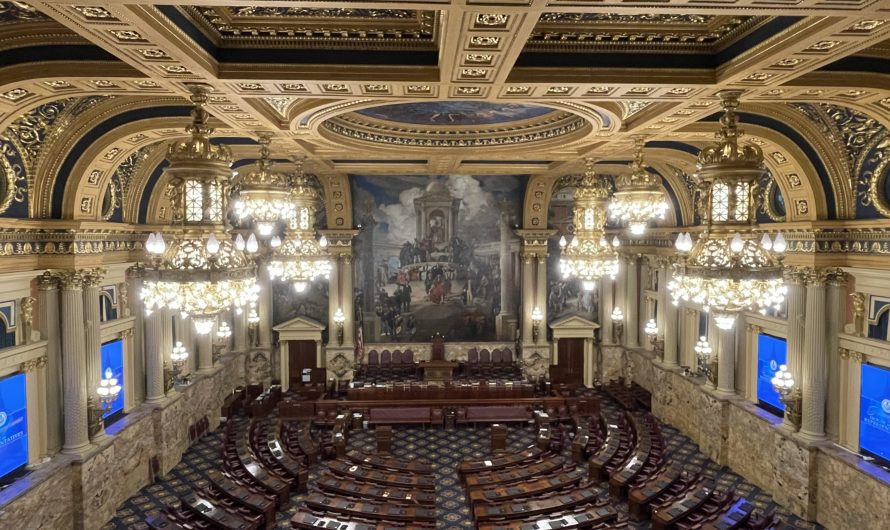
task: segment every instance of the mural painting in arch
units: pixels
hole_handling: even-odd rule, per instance
[[[552,108],[541,106],[516,103],[493,103],[477,101],[438,101],[434,102],[407,103],[379,106],[357,111],[358,115],[393,122],[420,125],[430,124],[454,126],[467,125],[485,125],[498,124],[535,118],[554,112]]]
[[[355,220],[362,229],[355,243],[356,320],[361,322],[365,342],[426,341],[437,332],[449,340],[513,340],[512,332],[496,322],[515,319],[518,296],[518,261],[519,243],[513,231],[520,214],[526,183],[525,176],[351,176]]]
[[[578,278],[567,279],[562,276],[559,265],[561,253],[558,242],[561,236],[571,239],[574,229],[573,223],[574,187],[564,187],[553,193],[548,213],[548,227],[558,230],[556,234],[548,240],[547,275],[548,280],[547,293],[547,315],[549,323],[568,315],[577,315],[591,321],[599,323],[599,314],[600,294],[598,284],[593,291],[584,291]]]

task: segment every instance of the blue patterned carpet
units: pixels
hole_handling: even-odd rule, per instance
[[[488,428],[465,427],[450,431],[440,429],[413,427],[395,427],[392,454],[408,459],[419,458],[432,463],[437,479],[436,491],[439,528],[445,530],[473,528],[463,491],[454,468],[463,460],[470,458],[477,459],[489,454],[490,441]],[[209,435],[192,447],[184,456],[183,461],[157,483],[146,487],[119,507],[113,520],[103,527],[104,530],[133,529],[147,528],[143,521],[149,515],[161,509],[164,504],[175,504],[179,495],[189,492],[192,484],[199,486],[206,482],[206,471],[221,468],[220,455],[221,439],[218,431]],[[774,503],[771,497],[725,467],[719,466],[699,452],[697,446],[675,429],[665,424],[663,431],[666,440],[668,458],[702,470],[715,477],[720,488],[745,496],[761,509],[777,508],[777,513],[787,522],[800,529],[821,529],[821,526],[798,519]],[[533,427],[513,424],[508,432],[508,450],[519,450],[532,444],[534,440]],[[375,452],[375,444],[372,431],[352,431],[348,447],[368,452]],[[302,502],[302,495],[293,495],[287,509],[279,512],[277,529],[290,529],[289,519]],[[620,410],[607,396],[601,395],[602,408],[608,419],[616,420]],[[312,469],[309,476],[311,486],[321,469],[322,464]],[[636,530],[652,528],[648,522],[630,525]],[[627,503],[615,502],[617,509],[627,512]],[[570,450],[566,445],[566,456],[570,456]]]

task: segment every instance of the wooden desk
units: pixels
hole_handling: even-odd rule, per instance
[[[459,362],[435,360],[424,362],[419,364],[423,371],[425,381],[452,381],[453,377],[453,371],[459,366]]]
[[[695,512],[711,498],[714,493],[714,483],[710,480],[704,480],[696,486],[688,491],[685,495],[666,506],[657,510],[653,510],[652,515],[653,530],[665,530],[674,527],[675,523]]]
[[[182,508],[190,511],[196,515],[196,517],[214,528],[232,530],[257,530],[259,524],[255,521],[248,521],[236,517],[217,506],[207,499],[194,494],[190,494],[181,500],[181,504]]]
[[[414,504],[435,507],[435,494],[428,491],[418,491],[406,488],[398,488],[367,483],[354,482],[350,479],[341,479],[329,474],[324,474],[317,479],[315,484],[321,491],[327,491],[337,494],[357,498],[406,504]]]
[[[727,510],[723,512],[712,522],[704,523],[702,527],[703,530],[733,530],[740,527],[748,522],[753,513],[755,506],[744,498],[740,498],[733,503]]]

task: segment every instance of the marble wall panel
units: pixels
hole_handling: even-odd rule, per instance
[[[867,529],[890,528],[890,510],[887,505],[890,498],[890,474],[874,467],[868,472],[860,469],[861,461],[846,461],[855,459],[850,454],[833,454],[820,450],[815,457],[818,472],[815,489],[815,508],[818,522],[830,529]],[[874,474],[882,475],[882,479],[876,478]]]

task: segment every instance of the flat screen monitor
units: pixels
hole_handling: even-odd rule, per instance
[[[22,373],[17,373],[0,379],[0,482],[4,478],[23,468],[28,462],[27,417],[26,392],[26,376]]]
[[[890,368],[864,363],[862,367],[861,376],[860,422],[859,442],[861,451],[877,458],[885,465],[890,464]]]
[[[101,373],[100,377],[104,378],[106,374],[106,369],[110,368],[112,373],[112,377],[117,379],[117,384],[121,386],[121,391],[118,397],[104,413],[102,418],[107,418],[112,415],[122,411],[124,407],[124,394],[123,343],[121,339],[118,339],[102,344],[101,351]]]
[[[757,381],[757,400],[764,408],[783,415],[785,407],[779,399],[779,395],[774,389],[771,381],[781,365],[786,364],[787,360],[787,344],[785,339],[766,334],[758,334]]]

